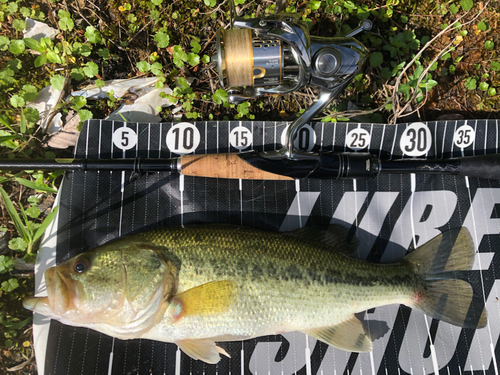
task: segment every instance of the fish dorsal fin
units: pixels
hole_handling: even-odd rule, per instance
[[[217,364],[220,360],[220,353],[230,358],[229,354],[223,349],[217,346],[213,340],[207,339],[185,339],[187,340],[182,340],[176,343],[183,352],[192,358],[196,360],[201,360],[209,364]]]
[[[176,318],[187,316],[200,316],[211,315],[225,312],[232,306],[238,294],[236,282],[228,280],[210,282],[190,289],[172,298],[172,303],[178,305],[178,313]]]
[[[347,351],[354,352],[368,352],[372,350],[372,342],[368,332],[365,326],[354,314],[352,318],[339,324],[334,326],[310,329],[303,332],[310,336],[337,348]]]
[[[350,228],[345,227],[339,224],[332,224],[325,226],[308,226],[297,229],[288,233],[292,235],[310,241],[321,242],[346,254],[350,254],[357,250],[358,246],[358,240],[356,236],[349,237]]]

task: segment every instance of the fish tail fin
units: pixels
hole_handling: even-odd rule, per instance
[[[487,314],[482,296],[474,292],[472,286],[465,280],[457,279],[454,271],[467,271],[471,269],[475,258],[474,242],[467,228],[463,227],[445,232],[434,238],[405,257],[405,260],[411,263],[423,280],[423,284],[415,294],[413,306],[431,317],[465,328],[484,328],[487,323]]]

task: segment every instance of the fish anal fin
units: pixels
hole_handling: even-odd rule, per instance
[[[210,282],[190,289],[189,289],[178,295],[173,298],[172,303],[179,306],[177,318],[188,316],[202,316],[218,314],[227,311],[233,304],[237,296],[237,286],[235,282],[228,280]]]
[[[370,352],[372,349],[372,342],[368,332],[365,326],[354,314],[352,318],[334,326],[328,327],[315,328],[303,331],[306,334],[323,342],[342,350],[353,352]]]
[[[196,360],[200,360],[205,362],[209,364],[217,364],[220,360],[220,353],[229,357],[229,356],[225,350],[217,346],[213,340],[207,339],[185,339],[187,340],[182,340],[176,343],[183,352],[187,355]]]

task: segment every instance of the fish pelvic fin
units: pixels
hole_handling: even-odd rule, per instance
[[[410,262],[423,281],[423,285],[417,289],[414,299],[413,306],[431,317],[465,328],[484,328],[487,323],[487,315],[484,300],[480,294],[474,292],[473,288],[467,281],[456,278],[456,271],[467,271],[471,269],[475,258],[475,252],[473,240],[467,228],[463,227],[442,233],[417,249],[405,257],[404,261]]]
[[[209,364],[217,364],[220,360],[220,353],[230,358],[229,354],[222,348],[218,347],[213,340],[207,339],[185,339],[187,340],[182,340],[176,343],[183,352],[192,358],[196,360],[200,360],[205,362]]]
[[[302,331],[304,333],[325,343],[345,351],[354,352],[370,352],[372,349],[372,342],[368,331],[363,322],[353,315],[352,318],[334,326],[317,328]]]

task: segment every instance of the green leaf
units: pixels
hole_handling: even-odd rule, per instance
[[[454,4],[451,4],[449,9],[452,14],[457,14],[459,10],[458,6]]]
[[[50,37],[45,37],[40,39],[40,43],[41,47],[45,49],[49,48],[53,48],[53,43]]]
[[[7,256],[1,255],[0,256],[0,274],[4,274],[4,273],[12,271],[14,268],[14,264],[12,258]]]
[[[91,78],[97,75],[99,69],[97,64],[93,62],[87,62],[87,63],[83,69],[84,72],[87,77]]]
[[[37,218],[39,217],[41,213],[38,207],[36,206],[31,206],[26,209],[26,213],[29,217],[33,218]]]
[[[249,112],[249,108],[251,105],[251,103],[249,102],[243,102],[237,106],[238,113],[241,117],[246,116]]]
[[[13,77],[14,75],[14,71],[11,69],[7,68],[5,69],[0,71],[0,84],[7,86],[8,86],[15,82],[14,81]]]
[[[18,214],[12,202],[3,188],[0,185],[0,194],[3,200],[4,205],[16,228],[19,234],[26,242],[30,242],[31,236],[26,229],[26,228]]]
[[[10,98],[10,102],[12,106],[16,108],[20,107],[24,107],[25,104],[25,100],[20,96],[16,94]]]
[[[203,55],[202,60],[202,62],[206,64],[210,63],[211,60],[209,56],[207,55]]]
[[[200,63],[200,58],[197,54],[193,53],[189,53],[188,58],[188,62],[191,66],[195,66]]]
[[[14,59],[10,59],[7,63],[8,68],[12,69],[14,72],[18,72],[22,67],[22,61],[16,58],[12,58]]]
[[[474,6],[473,0],[461,0],[460,4],[463,9],[463,10],[468,11]]]
[[[23,20],[15,19],[12,24],[15,29],[19,31],[24,31],[22,30],[26,29],[26,22]]]
[[[384,60],[383,55],[381,52],[373,52],[370,56],[370,65],[373,67],[377,67],[382,64]]]
[[[50,82],[55,89],[61,91],[62,91],[64,87],[65,79],[64,77],[58,74],[55,74],[50,80]]]
[[[38,92],[37,88],[31,85],[27,84],[25,85],[23,85],[22,90],[25,92],[23,96],[25,100],[25,101],[29,102],[34,100],[36,97]]]
[[[449,53],[445,53],[442,57],[441,55],[441,59],[445,61],[451,58],[451,54],[448,52]]]
[[[27,126],[28,126],[25,114],[23,110],[21,110],[20,117],[20,132],[24,134],[27,130]]]
[[[101,57],[106,60],[110,58],[111,57],[110,52],[108,48],[102,48],[104,49],[99,49],[98,54]]]
[[[479,89],[482,91],[487,91],[489,87],[489,84],[486,82],[481,82],[479,85]]]
[[[39,191],[51,193],[57,193],[57,190],[48,186],[45,184],[37,184],[36,182],[25,179],[24,178],[16,177],[16,181],[22,185],[23,185],[31,189],[33,189]]]
[[[46,52],[48,61],[51,62],[59,64],[62,64],[62,60],[60,56],[53,51],[50,50]]]
[[[35,108],[30,107],[26,107],[23,112],[28,122],[35,123],[39,118],[39,111]]]
[[[74,21],[69,17],[64,17],[59,20],[58,24],[62,31],[69,31],[73,30],[74,26]]]
[[[23,53],[25,49],[25,45],[23,40],[12,40],[9,47],[10,52],[16,55]]]
[[[223,103],[228,101],[227,96],[228,98],[228,93],[223,89],[217,89],[212,96],[212,99],[219,105]]]
[[[11,1],[7,7],[7,10],[11,13],[16,13],[18,10],[18,5],[17,3],[13,1],[12,3]]]
[[[493,87],[491,87],[488,91],[488,95],[491,96],[495,96],[496,94],[496,89]]]
[[[489,26],[483,21],[482,21],[477,24],[477,28],[481,31],[485,31],[488,30]]]
[[[16,289],[19,285],[18,280],[14,278],[9,279],[9,280],[2,282],[1,287],[1,289],[7,292],[10,292]]]
[[[103,80],[99,79],[98,78],[95,82],[95,86],[99,88],[101,88],[105,86],[105,82]]]
[[[178,45],[177,45],[173,47],[174,53],[173,61],[174,63],[177,67],[182,67],[187,60],[188,60],[188,56],[187,53],[183,51],[182,47]]]
[[[41,53],[35,60],[34,65],[35,67],[39,67],[43,65],[44,65],[47,60],[47,54],[45,53]]]
[[[0,136],[0,144],[1,144],[10,140],[17,138],[17,136],[15,135],[11,135],[7,136]]]
[[[187,81],[184,77],[178,77],[177,81],[178,85],[182,87],[183,90],[187,90],[190,87],[188,82]]]
[[[71,72],[70,73],[70,77],[78,81],[85,79],[85,74],[82,68],[72,68]]]
[[[465,87],[469,90],[475,90],[477,87],[477,82],[475,78],[470,77],[466,80],[465,85]]]
[[[93,115],[91,111],[87,110],[79,110],[78,112],[79,118],[80,116],[80,121],[83,122],[89,120],[93,118]]]
[[[22,328],[26,325],[31,321],[32,317],[28,317],[28,318],[20,322],[12,322],[4,320],[2,315],[0,315],[0,324],[1,324],[7,328],[9,329],[18,330]]]
[[[58,206],[55,206],[51,213],[47,215],[40,226],[36,231],[33,238],[33,242],[36,242],[43,234],[48,226],[52,221],[56,215],[58,211]]]
[[[102,38],[100,32],[97,30],[92,26],[88,26],[86,29],[85,36],[87,40],[91,43],[96,44],[101,42]]]
[[[200,39],[195,37],[195,39],[191,41],[190,45],[191,45],[193,54],[194,53],[197,54],[201,51],[201,45],[199,43]]]
[[[80,55],[86,57],[90,56],[90,55],[92,51],[90,47],[86,44],[78,43],[80,42],[75,42],[73,45],[73,53],[77,55]]]
[[[419,87],[422,88],[423,88],[428,91],[432,89],[432,88],[438,84],[435,80],[429,79],[424,83],[420,83]]]
[[[398,88],[398,92],[402,93],[403,94],[407,97],[408,97],[411,88],[410,85],[406,84],[400,84]]]
[[[165,48],[169,46],[169,36],[167,33],[163,32],[157,32],[159,33],[155,34],[154,39],[157,43],[159,48]]]
[[[65,18],[71,18],[71,13],[63,9],[60,9],[57,14],[60,19]]]
[[[139,63],[138,61],[136,65],[140,72],[145,73],[149,72],[151,68],[151,65],[146,61],[140,61]]]
[[[162,63],[156,62],[151,65],[151,72],[156,75],[162,75],[163,73],[162,69],[163,69]]]
[[[321,1],[319,0],[312,0],[309,2],[309,6],[312,11],[314,11],[318,10],[321,6]]]
[[[0,51],[6,51],[9,47],[10,41],[8,37],[2,35],[1,37],[0,35]]]
[[[32,12],[32,10],[26,7],[22,7],[20,10],[21,15],[25,18],[31,16]]]
[[[11,250],[18,251],[24,251],[28,248],[28,244],[27,243],[24,239],[20,237],[16,237],[16,238],[10,240],[8,245]]]
[[[500,62],[494,61],[491,62],[491,67],[493,71],[500,71]]]
[[[486,50],[493,50],[494,46],[494,42],[491,40],[489,40],[484,43],[484,45]]]

